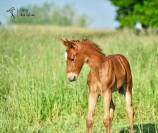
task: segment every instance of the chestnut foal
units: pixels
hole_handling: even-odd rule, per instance
[[[90,71],[88,75],[88,80],[87,82],[89,87],[88,102],[88,112],[86,124],[87,128],[87,133],[91,133],[92,131],[93,120],[93,116],[97,99],[99,95],[103,96],[104,106],[104,115],[103,122],[106,129],[106,133],[110,133],[110,129],[112,120],[113,119],[113,115],[115,108],[112,98],[112,92],[116,89],[121,93],[122,93],[124,89],[125,94],[126,108],[128,114],[130,126],[130,133],[133,133],[134,115],[134,113],[132,105],[132,77],[130,67],[128,62],[126,58],[122,55],[116,54],[118,55],[105,56],[102,52],[102,51],[95,43],[88,40],[72,40],[62,39],[63,43],[66,47],[66,54],[65,52],[66,60],[66,67],[67,77],[69,81],[75,81],[77,78],[84,63],[88,64],[90,68]]]

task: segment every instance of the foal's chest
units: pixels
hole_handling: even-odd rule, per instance
[[[89,73],[87,82],[89,87],[89,91],[94,93],[98,93],[100,95],[103,93],[103,89],[99,76],[95,75],[96,74]]]

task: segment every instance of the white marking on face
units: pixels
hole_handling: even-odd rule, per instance
[[[67,52],[65,52],[65,60],[67,60]]]

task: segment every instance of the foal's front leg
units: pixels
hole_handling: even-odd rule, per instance
[[[98,94],[94,92],[89,92],[88,101],[88,112],[86,124],[87,128],[87,132],[86,130],[87,133],[92,133],[93,120],[93,116],[95,109],[96,102],[97,100]]]
[[[106,90],[103,95],[104,109],[104,115],[103,122],[106,129],[106,133],[110,133],[110,129],[113,115],[113,110],[110,110],[113,108],[111,106],[112,102],[111,104],[112,100],[112,94],[111,90]]]

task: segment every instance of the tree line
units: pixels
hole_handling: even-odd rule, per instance
[[[75,11],[72,6],[68,4],[62,7],[59,7],[53,4],[44,3],[42,6],[33,5],[22,7],[18,9],[17,8],[14,12],[15,17],[14,18],[12,17],[8,18],[8,23],[13,24],[47,24],[65,26],[73,26],[86,27],[88,23],[88,21],[87,16],[83,15],[77,15],[75,12]]]

